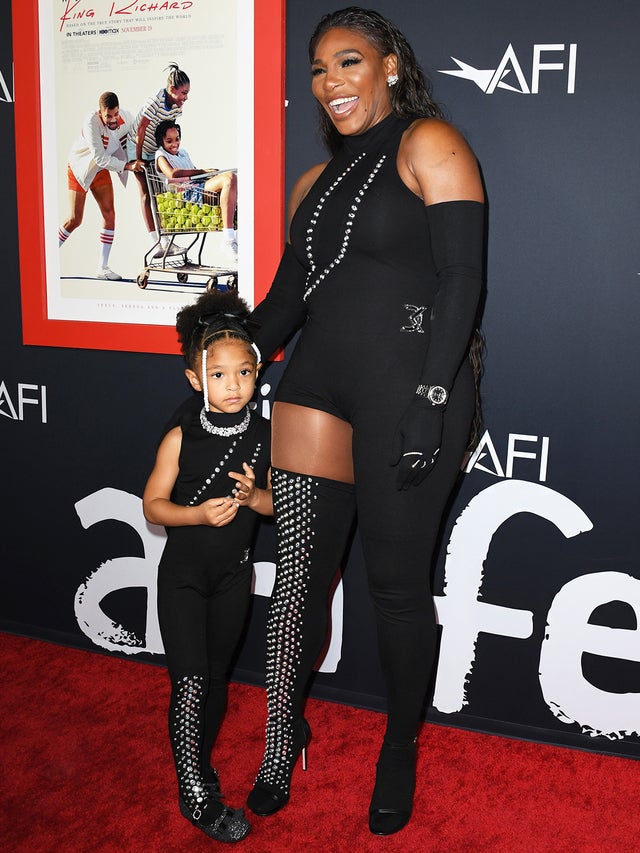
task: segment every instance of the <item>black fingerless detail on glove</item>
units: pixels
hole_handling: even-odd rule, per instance
[[[263,301],[257,306],[248,318],[248,325],[254,339],[264,359],[268,359],[281,344],[305,322],[307,309],[303,299],[306,271],[297,258],[291,244],[287,243],[270,289]]]
[[[482,288],[485,233],[485,204],[473,201],[452,201],[426,206],[432,253],[438,279],[438,287],[429,322],[430,334],[429,348],[419,383],[425,385],[441,385],[449,392],[461,363],[467,352],[471,335],[474,329],[478,304]]]

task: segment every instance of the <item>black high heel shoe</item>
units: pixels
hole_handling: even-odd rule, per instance
[[[406,825],[411,817],[416,773],[416,739],[407,744],[399,744],[383,743],[377,765],[376,781],[369,810],[369,828],[372,833],[378,835],[388,835],[396,833]]]
[[[293,739],[289,769],[284,772],[286,779],[285,785],[281,787],[257,779],[247,799],[247,806],[257,815],[263,817],[273,815],[285,806],[288,802],[290,797],[289,790],[289,785],[293,769],[299,756],[302,755],[302,767],[305,772],[307,768],[307,747],[311,739],[311,729],[306,719],[302,718],[293,724]]]
[[[243,840],[250,832],[250,825],[244,816],[243,809],[233,809],[224,805],[219,798],[219,794],[211,797],[205,794],[202,804],[199,804],[191,811],[181,795],[179,799],[179,806],[181,814],[190,821],[205,834],[215,840],[225,843],[233,843]]]

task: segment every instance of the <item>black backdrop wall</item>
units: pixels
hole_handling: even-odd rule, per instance
[[[440,722],[640,757],[640,575],[637,509],[639,400],[637,331],[640,312],[638,240],[640,108],[637,40],[640,16],[635,0],[617,0],[615,11],[594,0],[520,2],[456,0],[444,4],[378,0],[376,7],[406,31],[442,102],[477,152],[486,183],[490,210],[487,297],[483,325],[488,344],[483,392],[487,431],[452,502],[435,571],[436,606],[443,629],[440,662],[428,717]],[[2,197],[0,212],[5,257],[0,343],[0,421],[4,502],[0,628],[162,664],[154,607],[154,577],[163,537],[144,523],[139,502],[161,424],[187,392],[178,357],[22,346],[15,208],[11,39],[6,25],[0,35]],[[313,688],[317,696],[376,708],[385,707],[357,534],[334,599],[332,644]],[[306,61],[306,40],[318,17],[337,3],[287,3],[287,191],[299,172],[321,159]],[[256,595],[235,677],[259,683],[263,675],[263,634],[274,555],[273,529],[265,523],[256,544]],[[276,363],[262,377],[261,405],[266,406],[281,369]],[[0,0],[3,21],[10,21],[10,0]]]

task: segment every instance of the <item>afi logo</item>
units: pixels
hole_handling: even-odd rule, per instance
[[[523,434],[515,434],[509,433],[507,447],[506,458],[504,468],[501,462],[488,430],[486,430],[477,447],[471,456],[465,469],[465,473],[469,473],[474,469],[502,478],[510,479],[517,476],[524,480],[523,473],[537,476],[538,482],[545,482],[547,478],[547,473],[549,449],[549,437]],[[519,474],[514,476],[514,464],[516,459],[533,460],[535,467],[530,463],[519,463]],[[523,449],[523,445],[535,445],[527,450]]]
[[[479,69],[456,58],[451,57],[458,66],[458,70],[440,70],[440,72],[472,81],[486,94],[493,94],[497,88],[523,94],[538,94],[541,73],[561,72],[566,76],[567,94],[573,94],[575,90],[577,43],[567,45],[563,44],[534,44],[533,51],[531,82],[529,86],[523,72],[522,67],[511,44],[510,43],[495,69]],[[561,55],[553,57],[547,57],[551,53]],[[557,61],[543,61],[552,58]]]
[[[25,406],[38,406],[42,423],[47,423],[47,390],[45,385],[40,386],[32,384],[22,383],[17,384],[16,392],[13,399],[4,381],[0,385],[0,415],[15,420],[23,421],[25,417]]]

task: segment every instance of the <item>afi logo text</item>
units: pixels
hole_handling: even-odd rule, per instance
[[[458,66],[458,70],[440,70],[440,72],[472,81],[486,94],[493,94],[498,88],[521,94],[539,94],[541,75],[552,73],[561,73],[566,81],[566,93],[571,94],[575,93],[577,50],[577,43],[567,44],[533,44],[531,79],[529,84],[513,47],[510,43],[496,68],[486,69],[477,68],[454,57],[451,57]]]
[[[509,433],[508,437],[506,455],[503,465],[488,430],[482,436],[476,449],[470,458],[465,470],[467,474],[471,472],[474,468],[500,478],[536,479],[540,482],[545,482],[547,478],[547,473],[549,449],[549,437],[523,434],[515,434]],[[514,475],[514,467],[518,468]]]
[[[46,386],[40,386],[32,384],[18,383],[13,398],[7,387],[3,380],[0,384],[0,415],[14,420],[25,421],[25,406],[37,406],[42,423],[47,423],[47,399]]]

